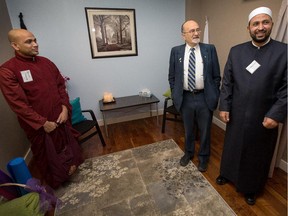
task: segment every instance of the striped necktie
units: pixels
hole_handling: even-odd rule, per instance
[[[194,90],[196,85],[195,80],[195,52],[194,54],[195,48],[191,48],[189,59],[188,76],[188,88],[191,92],[192,91]]]

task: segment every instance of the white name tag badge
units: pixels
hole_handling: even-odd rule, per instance
[[[26,71],[22,71],[20,72],[23,79],[24,83],[33,81],[33,80],[30,70],[24,70]]]
[[[255,61],[251,61],[253,62],[247,66],[246,69],[246,70],[252,74],[261,66],[258,62],[254,60]]]

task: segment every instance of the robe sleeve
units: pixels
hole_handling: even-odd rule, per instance
[[[282,81],[276,95],[276,99],[277,98],[275,102],[265,116],[270,118],[278,122],[284,123],[285,120],[287,116],[287,63],[286,61],[286,66]]]
[[[28,102],[27,98],[24,91],[18,82],[17,78],[13,72],[5,68],[0,68],[0,86],[4,97],[12,110],[16,113],[17,117],[24,121],[27,124],[36,130],[37,130],[42,127],[47,120],[46,118],[40,115],[36,112],[34,111],[32,107]]]
[[[54,63],[50,61],[50,63],[54,69],[55,74],[58,90],[61,100],[61,104],[66,106],[68,110],[68,113],[70,119],[72,115],[72,107],[69,101],[69,96],[67,92],[65,81],[62,75],[57,67]]]
[[[222,111],[230,112],[231,110],[232,99],[233,89],[233,81],[232,68],[232,64],[230,56],[230,54],[229,54],[227,62],[225,66],[221,89],[220,93],[220,97],[219,110]]]

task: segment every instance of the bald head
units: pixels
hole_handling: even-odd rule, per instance
[[[30,32],[24,29],[13,29],[8,32],[8,40],[9,40],[11,45],[17,53],[25,57],[32,57],[37,55],[38,53],[38,45],[35,36]]]
[[[32,33],[24,29],[13,29],[9,31],[8,34],[8,40],[11,42],[9,43],[13,42],[17,42],[21,37],[25,37],[25,35],[33,35]]]
[[[184,22],[181,27],[182,37],[189,46],[192,47],[196,46],[200,41],[200,35],[201,31],[199,26],[197,22],[193,20],[189,20],[185,22]]]
[[[194,25],[192,26],[197,25],[199,27],[198,23],[196,21],[192,20],[188,20],[184,22],[181,27],[181,33],[185,32],[185,29],[188,27],[186,26]]]

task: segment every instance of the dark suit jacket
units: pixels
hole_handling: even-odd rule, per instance
[[[219,97],[220,89],[219,91],[221,78],[220,73],[220,69],[216,49],[214,45],[208,44],[199,43],[201,54],[203,60],[203,64],[204,88],[205,99],[208,107],[211,111],[215,110],[217,107]],[[184,58],[185,48],[186,44],[184,44],[179,46],[173,47],[171,51],[169,65],[169,78],[168,76],[170,86],[172,93],[172,97],[175,107],[179,112],[181,107],[183,98],[183,91],[184,69]]]

